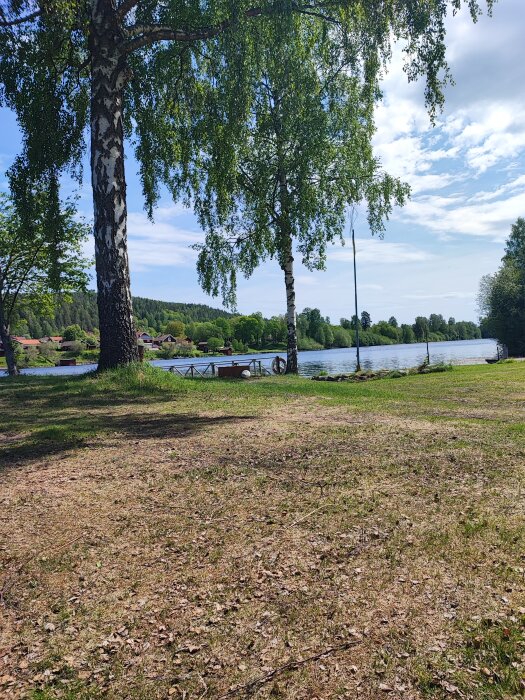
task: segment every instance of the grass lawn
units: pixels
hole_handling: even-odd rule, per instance
[[[358,383],[323,383],[280,377],[249,381],[185,380],[151,368],[69,379],[26,377],[0,380],[0,697],[34,700],[288,698],[293,700],[463,698],[478,700],[521,698],[525,693],[525,362],[490,366],[459,367],[450,372]]]

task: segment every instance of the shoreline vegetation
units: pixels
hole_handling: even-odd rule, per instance
[[[7,700],[71,700],[195,698],[306,697],[421,700],[461,697],[499,700],[523,695],[525,618],[523,493],[525,488],[523,398],[525,363],[506,362],[494,365],[453,367],[450,371],[404,376],[397,381],[319,382],[287,375],[250,381],[182,379],[147,364],[75,377],[22,376],[0,383],[2,418],[0,426],[0,588],[2,660],[0,695]]]
[[[288,329],[284,315],[265,319],[261,313],[238,315],[200,304],[169,303],[137,297],[133,299],[135,325],[141,335],[157,341],[158,349],[152,350],[151,343],[145,345],[145,359],[170,359],[206,357],[209,353],[200,353],[198,345],[205,345],[212,354],[220,354],[220,349],[228,345],[234,354],[243,354],[273,352],[286,354]],[[439,314],[416,318],[413,324],[399,324],[394,317],[374,323],[368,312],[363,311],[360,318],[342,319],[335,325],[317,309],[307,308],[297,315],[298,351],[356,347],[356,328],[358,328],[361,347],[477,339],[482,337],[480,327],[473,323],[446,319]],[[17,360],[21,367],[49,366],[62,358],[75,358],[80,363],[97,362],[98,352],[88,349],[99,345],[98,313],[95,292],[80,292],[72,295],[72,300],[57,303],[52,316],[38,315],[28,304],[21,303],[12,325],[12,335],[36,339],[62,336],[77,346],[75,352],[55,352],[51,343],[18,353]],[[163,342],[165,336],[171,336],[177,342]]]
[[[188,361],[199,360],[205,361],[209,357],[220,357],[220,353],[194,351],[191,355],[185,354],[177,355],[167,358],[160,357],[154,352],[148,351],[145,355],[145,362],[160,359],[171,359],[175,360],[188,359]],[[79,353],[62,352],[56,357],[67,359],[76,359],[76,365],[93,365],[97,364],[98,358],[98,352],[92,350]],[[55,359],[51,360],[41,357],[35,354],[31,357],[27,363],[22,362],[19,366],[23,369],[30,368],[39,368],[56,366]],[[257,349],[249,348],[246,352],[242,351],[233,351],[230,357],[243,356],[249,354],[259,355],[264,354],[286,354],[286,348],[282,346],[270,349]],[[311,350],[300,350],[300,352],[318,352],[345,348],[321,348]],[[0,357],[0,369],[6,369],[6,362],[5,357]],[[454,341],[429,341],[429,345],[439,342],[456,342]],[[477,358],[468,358],[466,359],[480,361],[486,359],[481,357]],[[392,343],[392,345],[403,345],[403,343]],[[461,364],[462,362],[458,360],[456,364]],[[365,346],[368,347],[382,347],[380,346]],[[225,360],[230,356],[224,355]],[[512,358],[518,360],[521,358]]]

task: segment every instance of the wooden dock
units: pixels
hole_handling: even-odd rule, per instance
[[[205,362],[172,365],[166,368],[169,372],[177,374],[182,377],[193,378],[199,377],[203,378],[224,377],[239,377],[244,370],[248,370],[252,377],[259,377],[272,375],[272,371],[264,363],[269,361],[272,362],[274,358],[270,357],[266,360],[256,358],[246,359]]]

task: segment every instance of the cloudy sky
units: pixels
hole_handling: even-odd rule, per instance
[[[498,0],[492,18],[482,17],[476,26],[466,13],[450,19],[447,43],[455,84],[446,89],[446,108],[432,128],[424,106],[422,85],[407,83],[400,56],[396,56],[384,84],[384,100],[377,112],[376,152],[387,171],[408,181],[413,189],[411,201],[391,217],[383,240],[370,237],[363,214],[359,216],[355,227],[358,240],[358,276],[361,308],[369,311],[374,321],[394,315],[402,322],[433,312],[466,320],[477,319],[476,297],[480,277],[497,269],[512,221],[525,214],[525,91],[523,84],[525,60],[525,14],[522,0]],[[170,301],[205,302],[220,307],[220,300],[211,300],[199,289],[195,268],[195,254],[190,247],[202,237],[193,215],[179,205],[163,200],[151,225],[144,215],[134,159],[127,158],[129,223],[129,243],[133,294]],[[352,275],[350,246],[330,248],[326,271],[313,273],[297,266],[297,297],[299,309],[316,306],[335,322],[352,314]],[[269,262],[239,286],[238,309],[244,313],[259,310],[266,316],[283,313],[285,300],[283,282],[277,264]],[[0,115],[0,165],[7,169],[18,148],[19,138],[14,117],[4,111]],[[86,185],[80,203],[89,217],[90,195]]]

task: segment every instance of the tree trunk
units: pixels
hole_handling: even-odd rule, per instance
[[[118,47],[121,33],[116,19],[114,3],[110,0],[94,0],[91,27],[92,76],[91,95],[91,165],[94,211],[94,228],[97,281],[97,296],[100,331],[100,350],[99,369],[107,369],[138,361],[137,343],[132,315],[132,306],[127,245],[127,217],[124,160],[123,108],[122,93],[125,82],[128,76],[124,57],[120,55]]]
[[[286,313],[287,331],[287,353],[286,374],[298,374],[296,313],[295,290],[295,283],[293,269],[294,260],[293,255],[292,236],[289,215],[289,198],[287,178],[284,168],[280,166],[278,175],[279,185],[279,202],[280,206],[279,219],[279,226],[280,260],[285,279],[287,309]],[[279,144],[278,149],[279,164],[283,162],[282,150]]]
[[[287,355],[286,374],[298,374],[298,359],[296,316],[295,285],[293,266],[294,261],[292,249],[292,241],[290,236],[288,236],[284,260],[282,267],[284,273],[286,292],[286,298],[287,308],[286,312],[287,332]]]
[[[19,375],[19,371],[17,367],[13,345],[9,332],[9,328],[5,318],[2,302],[0,298],[0,339],[2,342],[5,353],[7,367],[9,376],[15,376]]]

